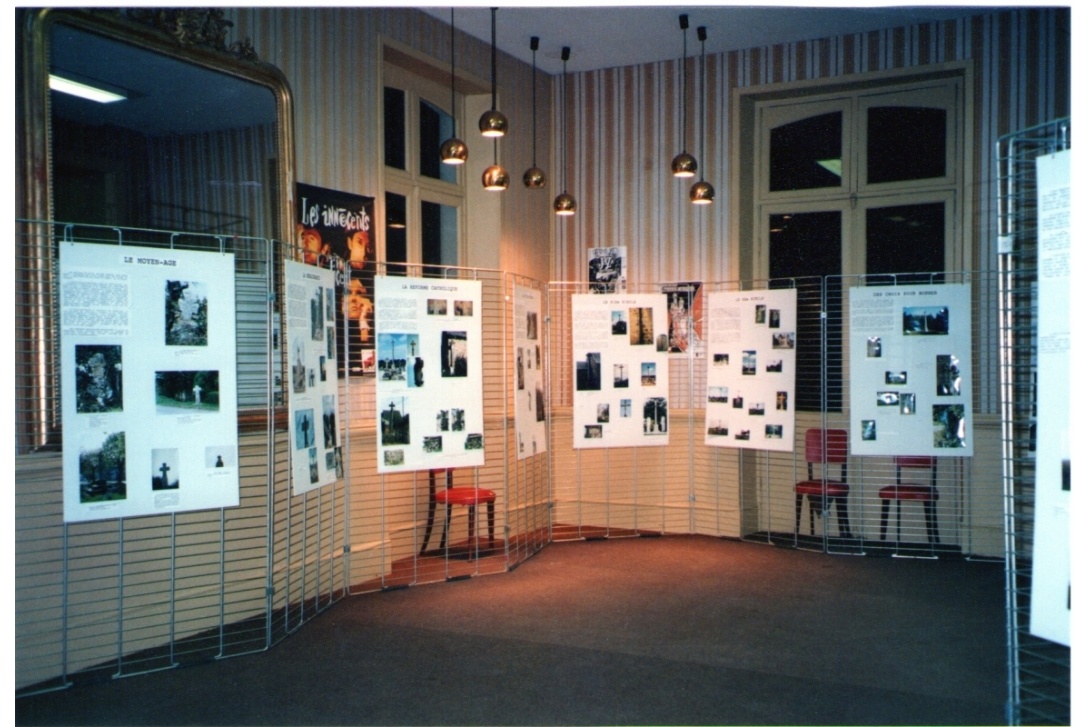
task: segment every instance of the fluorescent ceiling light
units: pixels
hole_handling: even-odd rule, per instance
[[[114,92],[50,74],[49,79],[50,89],[100,103],[113,103],[128,98],[123,94]]]
[[[823,168],[839,177],[842,177],[842,163],[841,159],[831,159],[827,160],[818,160],[816,163]]]

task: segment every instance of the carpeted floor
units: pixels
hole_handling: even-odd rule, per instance
[[[347,598],[265,653],[16,699],[16,725],[781,725],[1004,725],[1006,663],[1002,563],[833,556],[698,536],[670,536],[553,544],[510,573]]]

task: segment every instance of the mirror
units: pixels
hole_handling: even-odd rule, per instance
[[[34,187],[27,208],[28,217],[64,222],[290,240],[293,179],[290,92],[280,70],[225,48],[223,39],[230,24],[217,10],[132,10],[46,10],[33,17],[27,49],[33,54],[27,63],[30,114],[40,113],[39,123],[27,122],[34,136],[28,150],[45,177],[28,176],[28,187]],[[113,100],[95,101],[59,89],[58,83],[70,81],[116,94]],[[150,25],[149,21],[172,29],[173,35]]]

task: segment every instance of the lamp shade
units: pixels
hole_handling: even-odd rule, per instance
[[[489,191],[502,191],[508,188],[510,180],[508,173],[502,166],[495,164],[488,167],[484,172],[482,176],[482,183],[485,189]]]
[[[671,168],[674,176],[680,178],[686,178],[695,176],[698,165],[695,157],[687,152],[683,152],[675,156],[671,164]]]
[[[700,205],[710,204],[714,201],[715,193],[714,187],[708,182],[701,180],[693,185],[689,192],[690,200],[693,204]]]
[[[507,119],[503,113],[495,109],[491,109],[480,116],[479,128],[483,136],[488,137],[501,137],[505,135],[508,127],[508,123]]]
[[[440,150],[442,162],[447,164],[454,165],[464,164],[468,158],[468,149],[465,143],[456,137],[452,137],[443,142]]]
[[[556,214],[560,216],[570,216],[575,214],[576,208],[576,201],[573,196],[567,192],[563,192],[555,198],[553,206]]]
[[[530,189],[540,189],[545,187],[546,183],[546,179],[545,172],[539,167],[534,166],[526,170],[523,176],[523,181],[525,186]]]

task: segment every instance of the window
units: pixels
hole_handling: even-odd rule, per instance
[[[769,279],[772,286],[793,285],[799,288],[799,359],[815,368],[811,371],[799,370],[797,400],[800,411],[840,411],[844,379],[842,307],[845,303],[841,277],[862,275],[868,285],[938,282],[965,257],[955,216],[962,198],[958,156],[964,146],[959,137],[961,82],[959,75],[908,83],[868,84],[831,93],[802,93],[786,98],[751,98],[749,106],[757,139],[755,146],[751,228],[755,242],[751,264],[754,279]],[[829,341],[822,360],[822,330]]]
[[[388,62],[385,66],[383,101],[385,170],[384,175],[385,239],[383,260],[387,263],[386,273],[396,275],[417,274],[442,276],[445,267],[460,265],[464,202],[463,169],[440,162],[440,145],[457,130],[463,134],[464,123],[455,124],[455,114],[461,114],[462,98],[455,96],[456,108],[452,109],[450,88],[410,71],[400,65]]]

